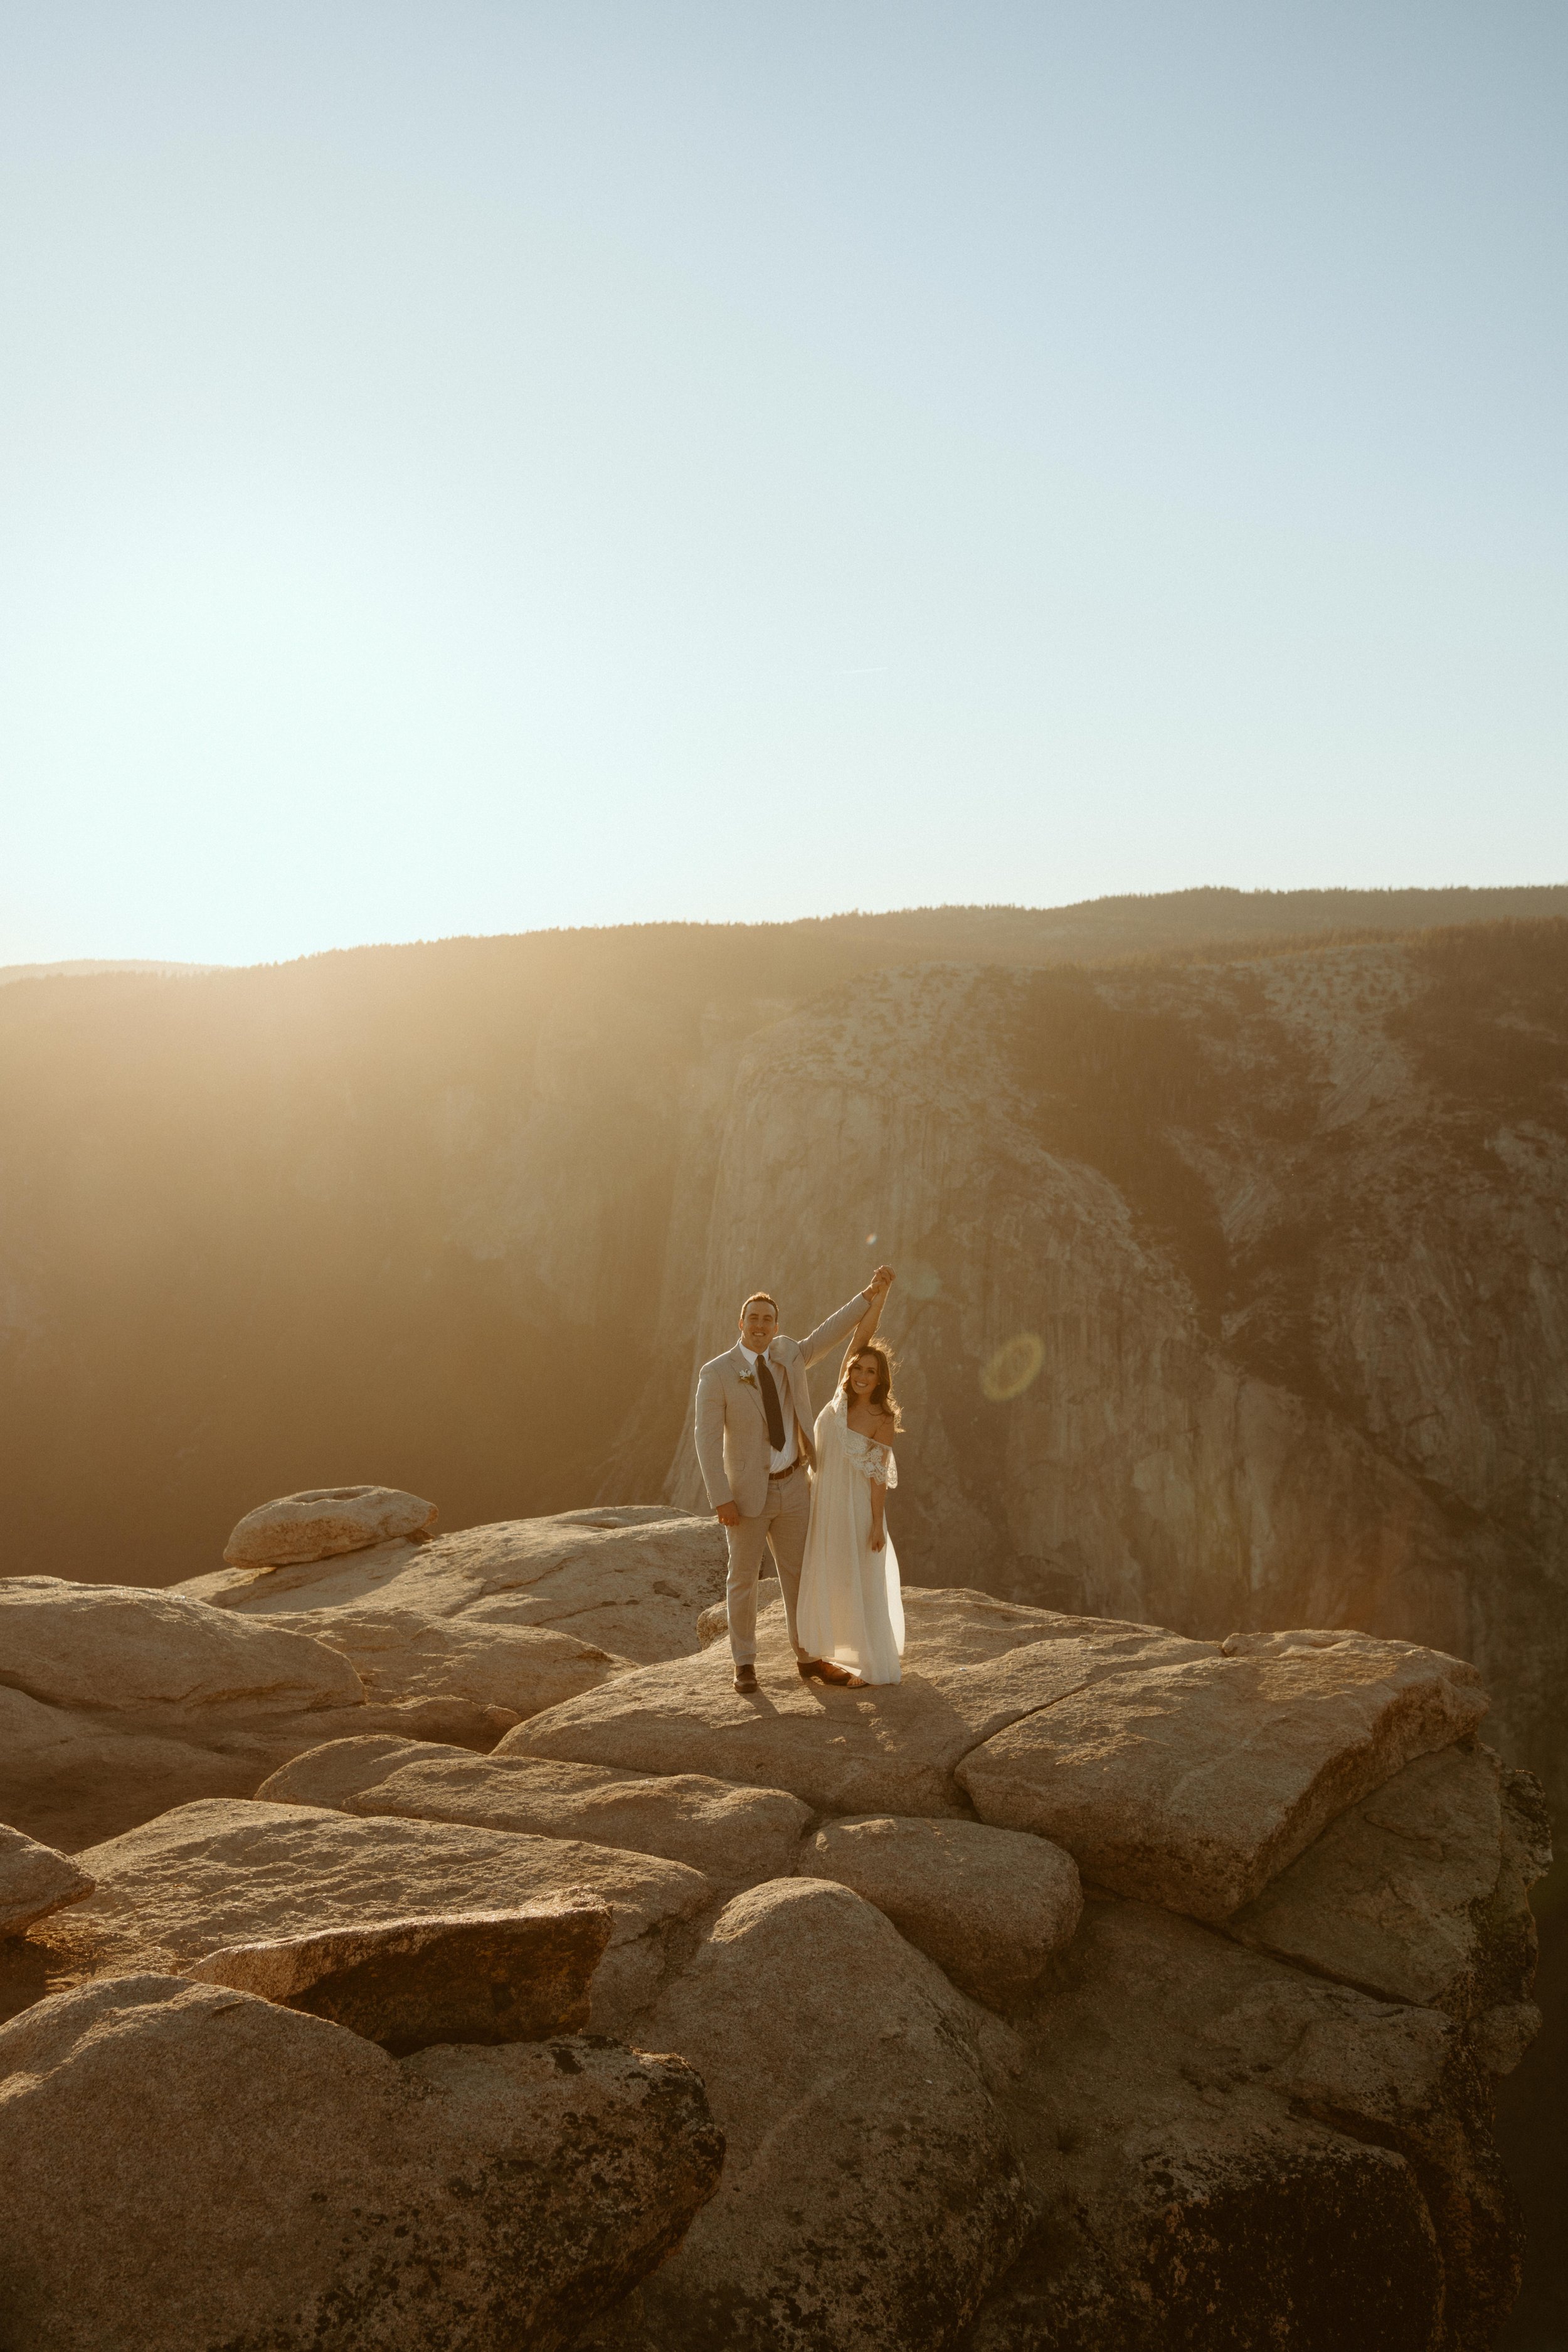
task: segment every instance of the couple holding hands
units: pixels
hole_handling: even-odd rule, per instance
[[[768,1294],[754,1294],[742,1306],[738,1344],[701,1367],[696,1396],[696,1447],[708,1496],[727,1533],[729,1636],[737,1692],[756,1692],[756,1590],[764,1549],[771,1550],[782,1587],[787,1632],[803,1677],[856,1688],[900,1681],[904,1627],[897,1558],[885,1527],[885,1495],[897,1481],[890,1442],[900,1428],[889,1350],[873,1338],[894,1274],[882,1265],[863,1291],[799,1341],[780,1333],[777,1304]],[[836,1393],[813,1423],[805,1373],[848,1334]]]

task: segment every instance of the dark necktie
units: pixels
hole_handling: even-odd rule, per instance
[[[784,1443],[784,1426],[777,1391],[766,1356],[759,1354],[756,1359],[759,1389],[764,1407],[771,1446],[775,1452],[783,1449]]]

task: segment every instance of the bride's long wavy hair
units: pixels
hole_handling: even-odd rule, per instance
[[[879,1412],[890,1417],[897,1431],[902,1430],[900,1409],[891,1388],[895,1360],[885,1342],[873,1339],[858,1348],[852,1349],[847,1355],[842,1370],[840,1387],[849,1402],[854,1402],[848,1381],[854,1366],[864,1357],[876,1358],[879,1363],[879,1379],[869,1401]]]

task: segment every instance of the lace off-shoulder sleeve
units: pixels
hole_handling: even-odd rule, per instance
[[[870,1482],[882,1484],[890,1488],[896,1487],[898,1482],[896,1462],[890,1448],[862,1437],[855,1456],[856,1465]]]

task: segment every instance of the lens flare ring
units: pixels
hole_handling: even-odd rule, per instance
[[[1045,1344],[1037,1333],[1025,1331],[1015,1335],[996,1349],[979,1373],[982,1393],[992,1402],[1010,1402],[1023,1394],[1038,1376],[1044,1363]]]

